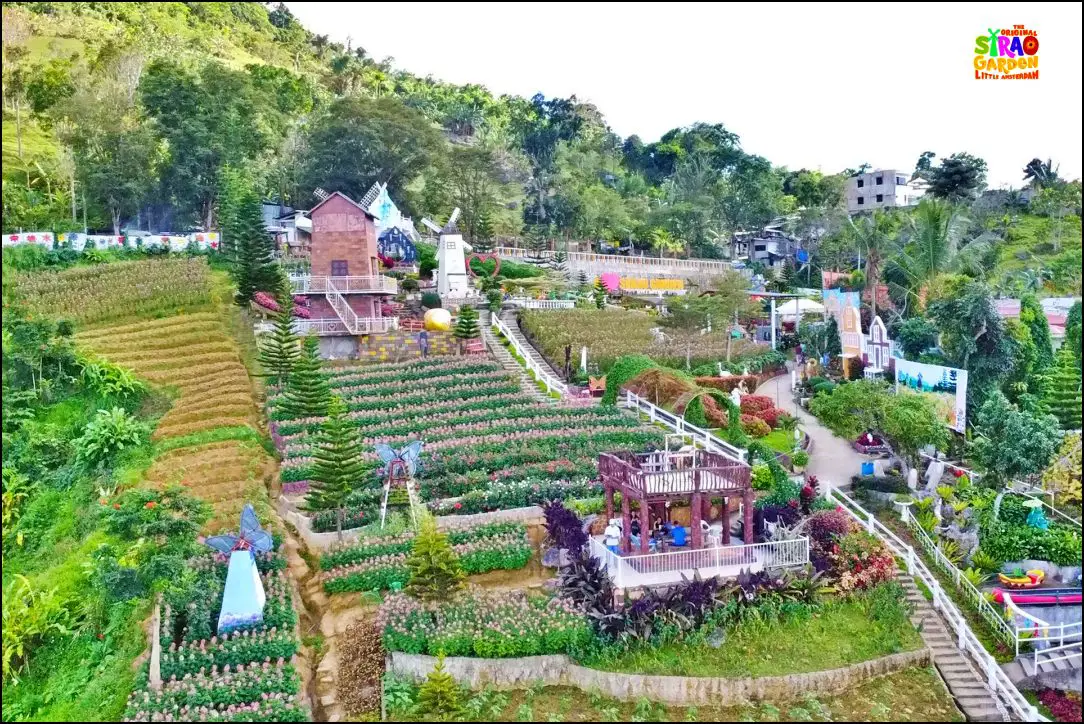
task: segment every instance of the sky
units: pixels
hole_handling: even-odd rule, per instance
[[[962,150],[987,160],[989,187],[1023,186],[1022,169],[1031,158],[1053,159],[1065,179],[1081,178],[1082,46],[1081,3],[854,3],[844,4],[528,3],[358,3],[288,2],[290,9],[310,31],[365,48],[374,59],[393,58],[395,67],[455,83],[480,83],[496,94],[570,96],[595,104],[616,133],[653,141],[670,129],[698,122],[721,123],[740,136],[744,150],[767,157],[774,165],[834,172],[868,163],[876,168],[912,170],[919,155],[928,149],[943,157]],[[1038,32],[1040,79],[1019,81],[976,80],[973,62],[976,36],[1020,24]]]

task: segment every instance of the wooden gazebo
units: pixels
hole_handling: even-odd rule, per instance
[[[730,498],[741,496],[743,501],[744,543],[753,544],[753,493],[751,485],[751,468],[746,464],[717,453],[698,449],[685,452],[660,451],[649,453],[616,452],[600,454],[599,470],[604,488],[607,520],[614,518],[614,492],[621,492],[623,528],[621,539],[621,552],[631,553],[630,533],[632,521],[631,500],[639,501],[640,533],[640,553],[649,554],[650,510],[652,505],[662,506],[675,500],[689,500],[691,512],[691,548],[703,548],[703,533],[701,525],[705,509],[709,509],[713,497],[722,497],[722,544],[730,544]]]

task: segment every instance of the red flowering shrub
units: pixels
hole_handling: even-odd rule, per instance
[[[1052,689],[1044,689],[1039,692],[1038,697],[1041,704],[1049,709],[1055,720],[1061,722],[1080,722],[1082,717],[1081,694],[1073,692],[1064,692]]]
[[[810,558],[817,570],[828,570],[831,564],[829,558],[832,548],[844,536],[857,528],[847,513],[838,508],[834,510],[819,511],[810,516],[806,524],[806,530],[810,539]]]
[[[740,408],[742,413],[751,414],[757,414],[761,411],[775,407],[772,399],[766,396],[758,395],[746,395],[741,398]]]
[[[294,308],[293,313],[294,317],[305,319],[311,319],[311,310],[307,307],[302,306],[298,306]]]
[[[772,429],[777,429],[779,426],[779,421],[781,417],[787,414],[783,409],[772,407],[755,413],[755,415],[761,419]]]
[[[765,421],[756,416],[749,414],[742,414],[740,417],[740,422],[742,429],[746,434],[756,438],[763,437],[770,433],[771,429]]]
[[[294,303],[296,306],[300,306],[309,307],[309,300],[308,296],[304,295],[294,295],[293,298]]]
[[[892,580],[896,574],[896,565],[894,557],[883,543],[873,535],[864,531],[856,531],[843,536],[836,545],[833,545],[828,555],[830,576],[837,578],[837,589],[846,592],[869,589],[879,584]]]
[[[273,296],[267,292],[261,291],[256,291],[253,296],[253,302],[259,306],[274,312],[279,311],[279,305]]]

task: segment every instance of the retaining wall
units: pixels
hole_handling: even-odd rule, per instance
[[[833,670],[768,677],[725,678],[640,675],[601,671],[576,665],[567,656],[557,655],[502,659],[451,657],[445,659],[445,670],[462,685],[477,689],[488,686],[500,689],[525,688],[540,683],[547,686],[574,686],[586,692],[597,692],[605,696],[625,701],[648,700],[678,706],[739,706],[751,701],[783,702],[811,695],[821,696],[838,694],[867,680],[917,666],[929,666],[932,660],[930,650],[924,649],[895,654]],[[419,681],[423,680],[436,664],[436,657],[395,652],[388,656],[387,671]]]

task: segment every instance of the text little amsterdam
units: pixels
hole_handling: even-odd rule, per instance
[[[975,37],[974,66],[975,79],[1039,79],[1039,41],[1037,31],[1027,29],[1024,25],[1015,25],[1010,29],[988,29],[987,34]]]

